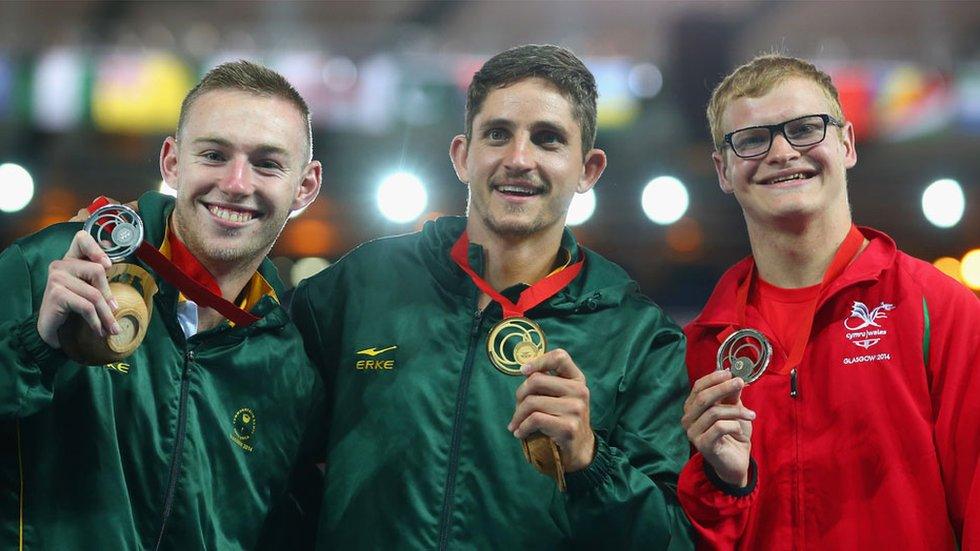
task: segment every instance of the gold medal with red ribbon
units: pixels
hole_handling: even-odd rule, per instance
[[[513,376],[522,375],[521,366],[543,355],[547,349],[547,339],[540,325],[525,316],[526,312],[550,298],[566,287],[581,271],[584,265],[584,255],[576,262],[544,278],[521,292],[515,304],[493,288],[489,283],[473,270],[468,261],[468,234],[464,231],[451,249],[451,258],[470,278],[480,290],[501,306],[504,317],[490,331],[487,341],[487,355],[494,367],[502,373]],[[565,491],[564,469],[557,446],[553,439],[541,433],[535,433],[522,441],[525,458],[539,471],[555,479],[561,491]]]

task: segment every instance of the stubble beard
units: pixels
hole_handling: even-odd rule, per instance
[[[258,234],[246,240],[240,240],[239,246],[227,246],[220,243],[226,238],[235,238],[235,234],[241,231],[237,229],[222,229],[220,239],[209,240],[198,231],[200,224],[195,225],[195,220],[186,220],[178,208],[174,213],[175,222],[181,230],[180,236],[188,250],[204,265],[222,265],[231,269],[251,263],[259,256],[264,256],[277,239],[284,227],[288,213],[276,220],[262,221],[262,226]]]

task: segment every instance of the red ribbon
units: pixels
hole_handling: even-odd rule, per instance
[[[200,262],[171,231],[168,236],[172,258],[168,259],[158,250],[144,240],[135,252],[135,256],[152,268],[156,274],[179,290],[183,295],[200,306],[214,309],[238,326],[247,326],[258,320],[257,316],[240,308],[221,296],[219,287],[215,279]],[[106,197],[100,196],[87,207],[90,214],[110,203]]]
[[[570,283],[580,272],[584,264],[584,255],[580,255],[580,260],[555,273],[548,276],[533,285],[522,291],[516,304],[511,301],[491,287],[489,283],[480,276],[470,267],[468,259],[468,252],[469,240],[465,230],[453,246],[451,250],[451,257],[455,262],[471,279],[477,287],[503,308],[503,318],[518,317],[523,317],[526,312],[556,294]]]
[[[817,298],[809,303],[801,314],[800,321],[805,324],[805,329],[801,333],[790,349],[787,361],[780,369],[773,371],[780,374],[787,374],[801,362],[810,334],[818,303],[828,285],[841,274],[854,258],[859,251],[865,238],[853,223],[847,235],[839,247],[831,263],[823,276]],[[752,283],[757,277],[757,273],[753,259],[751,262],[749,274],[736,291],[736,300],[737,318],[741,327],[746,327],[746,309]]]

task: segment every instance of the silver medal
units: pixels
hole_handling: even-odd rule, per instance
[[[754,329],[745,328],[735,331],[724,340],[718,350],[716,360],[717,370],[728,369],[734,377],[742,378],[746,383],[751,383],[761,377],[768,366],[772,353],[771,345],[762,333]]]

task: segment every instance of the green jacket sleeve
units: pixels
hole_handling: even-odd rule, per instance
[[[6,299],[0,311],[0,418],[7,419],[26,417],[46,407],[52,400],[54,375],[57,368],[67,360],[63,353],[48,346],[41,338],[37,331],[37,309],[41,305],[33,297],[42,295],[43,289],[33,289],[35,279],[19,246],[14,244],[0,255],[0,279],[3,283]]]
[[[687,385],[684,363],[685,342],[680,329],[660,323],[635,354],[621,385],[615,424],[608,432],[596,431],[596,454],[592,464],[584,470],[566,475],[568,490],[567,509],[576,547],[585,548],[646,549],[693,549],[691,528],[676,498],[677,477],[688,455],[688,445],[679,421],[682,414]]]

